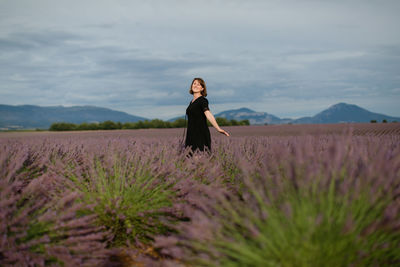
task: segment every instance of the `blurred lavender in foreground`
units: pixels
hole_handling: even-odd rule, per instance
[[[12,145],[8,154],[2,153],[0,164],[1,168],[0,191],[0,266],[32,266],[61,265],[92,266],[104,262],[107,258],[111,251],[105,250],[106,240],[111,237],[102,227],[94,225],[95,215],[80,215],[79,211],[83,206],[75,201],[80,198],[76,192],[65,191],[58,187],[62,181],[50,172],[44,172],[43,157],[49,155],[45,153],[37,154],[28,149],[12,150]],[[60,189],[62,193],[54,194]],[[36,152],[44,152],[40,150]]]
[[[149,138],[106,133],[90,134],[36,136],[29,139],[18,138],[0,139],[0,231],[0,265],[13,266],[52,265],[115,266],[141,264],[145,266],[177,266],[186,264],[212,266],[267,266],[286,265],[307,266],[314,265],[335,266],[394,265],[399,262],[400,197],[400,136],[387,134],[378,137],[347,134],[253,137],[213,138],[213,152],[210,156],[200,153],[188,158],[188,151],[178,154],[177,138]]]
[[[201,208],[193,208],[190,222],[181,223],[177,228],[179,233],[165,237],[157,237],[155,245],[164,254],[183,259],[189,264],[208,266],[345,266],[353,264],[357,266],[370,266],[395,265],[400,263],[400,144],[398,136],[389,136],[385,138],[348,136],[336,136],[310,136],[283,138],[255,138],[251,140],[237,140],[221,141],[219,148],[227,155],[233,155],[243,176],[242,183],[238,183],[240,194],[223,190],[204,190],[203,197],[196,200],[201,203]]]

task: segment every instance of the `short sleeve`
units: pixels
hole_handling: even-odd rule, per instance
[[[207,99],[203,97],[202,101],[201,102],[201,107],[203,112],[207,111],[208,109],[209,111],[208,101]]]

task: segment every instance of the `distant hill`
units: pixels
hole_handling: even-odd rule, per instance
[[[305,117],[293,120],[291,123],[298,124],[310,123],[311,124],[337,123],[360,122],[369,122],[373,120],[380,122],[385,119],[389,122],[394,121],[400,122],[400,118],[371,112],[367,110],[356,105],[343,103],[338,103],[319,113],[312,117]]]
[[[303,117],[298,119],[284,118],[282,119],[274,115],[264,112],[257,112],[247,108],[234,109],[221,112],[214,115],[216,117],[223,117],[229,120],[233,119],[240,120],[248,119],[251,124],[285,124],[289,123],[298,124],[316,124],[333,123],[356,122],[369,122],[373,120],[380,122],[385,119],[389,122],[396,121],[400,122],[400,118],[371,112],[356,105],[343,103],[338,103],[319,113],[312,117]]]
[[[148,120],[147,118],[131,115],[127,113],[100,107],[90,106],[75,106],[71,107],[55,106],[43,107],[39,106],[27,105],[14,106],[0,104],[0,130],[9,129],[30,129],[35,128],[48,129],[53,122],[68,122],[78,124],[85,122],[102,122],[108,120],[116,122],[134,122]],[[385,119],[389,122],[396,121],[400,122],[400,118],[371,112],[354,104],[338,103],[319,113],[314,116],[295,119],[286,118],[282,119],[274,115],[264,112],[257,112],[247,108],[228,110],[213,115],[216,117],[222,117],[231,120],[249,120],[251,124],[284,124],[288,123],[299,124],[317,124],[332,123],[355,122],[369,122],[373,120],[380,122]],[[173,121],[179,118],[185,118],[181,116],[168,120]]]
[[[20,106],[4,105],[0,105],[0,128],[7,129],[23,129],[38,128],[45,129],[49,128],[52,123],[57,122],[66,122],[78,124],[85,122],[91,123],[92,122],[100,122],[108,120],[116,122],[136,122],[140,120],[146,120],[146,118],[136,116],[123,112],[113,110],[106,108],[91,106],[74,106],[70,107],[56,106],[52,106],[46,107],[30,105],[18,105]]]
[[[246,119],[250,121],[250,124],[280,124],[285,123],[291,120],[292,119],[281,119],[275,115],[269,114],[265,112],[257,112],[247,108],[241,108],[239,109],[223,111],[215,115],[215,117],[221,117],[225,118],[229,120],[233,120],[232,119],[240,121],[241,120],[246,120]]]
[[[248,119],[251,125],[252,124],[280,124],[285,123],[292,120],[290,119],[281,119],[276,116],[269,114],[265,112],[257,112],[247,108],[243,107],[243,108],[231,110],[224,111],[213,115],[216,117],[220,117],[225,118],[229,120],[233,119],[239,121]],[[180,117],[175,117],[168,120],[168,121],[172,122],[176,120],[181,118],[185,119],[185,116],[178,116]]]

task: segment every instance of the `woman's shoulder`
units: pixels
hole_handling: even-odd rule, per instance
[[[200,96],[201,100],[202,101],[208,103],[208,99],[204,96]]]

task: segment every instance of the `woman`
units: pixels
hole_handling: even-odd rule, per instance
[[[191,147],[192,151],[198,150],[202,151],[206,150],[211,151],[211,138],[209,129],[207,123],[207,118],[212,125],[217,129],[217,131],[229,137],[229,133],[220,128],[213,115],[210,111],[208,105],[208,101],[205,97],[207,96],[207,92],[206,85],[203,79],[199,78],[194,78],[190,88],[189,93],[193,95],[193,99],[190,103],[186,110],[186,113],[188,117],[188,122],[186,138],[185,143],[185,147]]]

